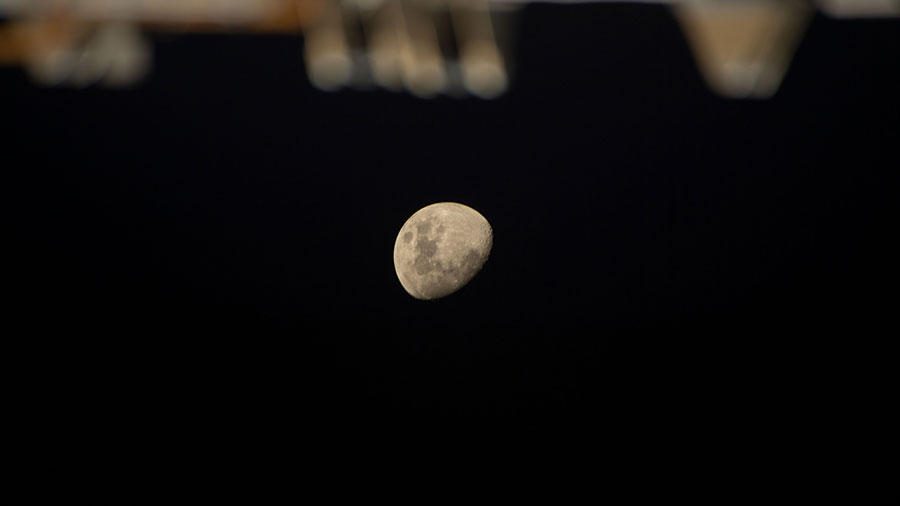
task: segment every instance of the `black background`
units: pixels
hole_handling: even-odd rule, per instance
[[[675,20],[662,6],[531,6],[517,18],[513,88],[498,101],[414,98],[382,91],[322,93],[307,84],[296,37],[235,35],[155,36],[155,68],[146,83],[128,90],[42,88],[32,85],[20,68],[1,71],[7,238],[10,310],[26,340],[67,365],[65,380],[54,384],[60,398],[77,397],[73,410],[88,418],[98,406],[121,413],[121,423],[197,423],[193,438],[238,420],[279,433],[319,420],[316,436],[470,430],[592,426],[614,441],[684,441],[683,429],[696,441],[723,441],[728,451],[757,451],[783,441],[797,453],[834,452],[839,445],[818,443],[835,429],[871,458],[885,450],[895,308],[892,243],[900,140],[900,33],[897,20],[813,20],[779,93],[771,100],[728,101],[706,90]],[[398,229],[415,210],[437,201],[458,201],[479,210],[495,228],[494,250],[481,273],[463,290],[438,302],[418,302],[405,293],[395,276],[391,252]]]

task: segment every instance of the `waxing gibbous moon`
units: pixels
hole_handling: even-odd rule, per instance
[[[414,213],[401,228],[396,240],[394,250],[394,263],[398,278],[406,291],[416,299],[431,300],[452,294],[467,284],[480,270],[489,256],[493,239],[492,228],[486,219],[474,209],[458,203],[443,202],[427,206]]]

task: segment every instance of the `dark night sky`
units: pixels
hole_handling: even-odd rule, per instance
[[[778,417],[794,429],[850,405],[877,444],[889,370],[884,362],[896,308],[891,240],[896,233],[894,179],[900,160],[900,33],[897,20],[814,20],[779,93],[769,101],[730,101],[711,95],[700,78],[676,23],[661,6],[530,7],[517,19],[514,86],[502,100],[422,100],[386,92],[319,93],[305,81],[298,37],[193,35],[156,38],[154,72],[145,84],[127,91],[44,89],[32,85],[20,69],[2,69],[7,232],[14,308],[55,352],[93,356],[104,368],[76,367],[72,378],[97,377],[97,401],[162,398],[159,413],[246,408],[282,423],[325,416],[348,428],[401,418],[416,426],[470,414],[473,426],[501,419],[532,429],[548,419],[566,424],[600,410],[607,423],[619,428],[716,413],[722,432]],[[462,291],[436,303],[416,301],[404,292],[393,271],[392,248],[399,227],[415,210],[436,201],[458,201],[479,210],[494,226],[495,247],[483,271]]]

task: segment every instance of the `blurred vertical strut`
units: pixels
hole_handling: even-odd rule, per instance
[[[392,91],[401,91],[403,84],[403,65],[401,53],[401,48],[409,42],[405,40],[405,35],[396,28],[402,23],[402,8],[399,1],[393,0],[387,0],[381,8],[376,5],[367,5],[362,8],[364,30],[369,52],[369,63],[373,79],[376,84]]]
[[[342,3],[335,1],[323,1],[318,3],[318,11],[313,21],[305,31],[305,58],[308,76],[311,82],[317,87],[324,90],[335,90],[348,84],[351,78],[353,70],[353,64],[349,48],[342,10]]]
[[[485,0],[469,0],[457,2],[450,8],[465,86],[468,91],[474,95],[488,99],[497,97],[506,90],[508,83],[506,68],[495,38],[489,9]]]
[[[446,69],[437,34],[428,5],[419,5],[400,0],[400,25],[396,28],[401,42],[399,47],[403,81],[407,89],[415,95],[424,98],[430,98],[444,91],[447,85]]]

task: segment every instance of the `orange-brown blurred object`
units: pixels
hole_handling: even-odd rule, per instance
[[[13,19],[0,29],[0,63],[24,65],[34,81],[46,85],[66,83],[81,86],[101,82],[110,86],[128,86],[140,80],[149,70],[152,47],[142,34],[144,30],[176,32],[236,32],[292,33],[298,35],[317,14],[319,4],[328,0],[133,0],[127,2],[103,0],[52,0],[40,2],[18,2],[7,0],[0,1],[1,13],[14,15]]]
[[[739,98],[768,98],[776,92],[788,68],[797,44],[813,15],[813,8],[804,0],[758,0],[731,2],[686,2],[675,6],[674,11],[691,46],[699,68],[710,87],[721,95]]]
[[[523,5],[537,0],[0,0],[0,15],[11,19],[0,31],[0,63],[22,64],[35,82],[46,85],[69,84],[82,87],[97,82],[114,87],[135,84],[150,70],[152,46],[143,35],[144,30],[175,32],[248,32],[304,35],[306,72],[312,84],[323,90],[376,85],[391,90],[404,89],[419,97],[468,94],[488,99],[501,95],[509,85],[503,41],[496,38],[492,16],[495,10]],[[767,98],[778,90],[799,41],[817,8],[834,17],[900,16],[900,0],[622,0],[618,3],[653,3],[670,5],[691,47],[702,76],[713,91],[728,98]],[[449,31],[440,24],[441,16],[451,19]],[[577,3],[583,0],[554,0],[559,3]]]

